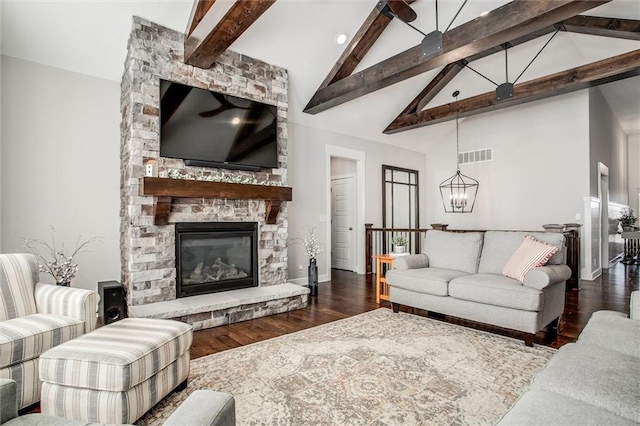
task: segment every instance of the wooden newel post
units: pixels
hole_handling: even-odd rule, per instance
[[[365,223],[365,257],[366,273],[369,277],[372,273],[372,231],[373,223]]]

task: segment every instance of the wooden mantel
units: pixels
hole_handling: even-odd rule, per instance
[[[288,187],[234,183],[151,177],[144,177],[141,182],[140,195],[157,197],[154,209],[154,219],[155,225],[167,225],[172,197],[187,198],[213,198],[236,199],[254,199],[266,201],[266,224],[275,224],[282,201],[292,201],[292,188]]]

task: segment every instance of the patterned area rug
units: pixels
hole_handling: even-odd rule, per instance
[[[280,337],[212,355],[192,361],[187,391],[177,392],[166,398],[137,423],[151,425],[160,424],[195,389],[207,388],[229,392],[235,396],[238,425],[283,425],[460,424],[494,424],[527,387],[533,375],[543,367],[555,351],[543,346],[527,347],[520,341],[404,313],[394,314],[388,309],[379,309],[360,315]]]

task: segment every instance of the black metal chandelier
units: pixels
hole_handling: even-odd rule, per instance
[[[479,182],[472,178],[461,173],[459,167],[460,163],[459,156],[459,125],[458,116],[456,116],[456,156],[457,170],[455,174],[441,183],[439,187],[444,208],[446,213],[471,213],[475,204],[477,194],[479,186]],[[456,90],[453,94],[457,102],[457,97],[460,92]]]

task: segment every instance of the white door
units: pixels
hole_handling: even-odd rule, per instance
[[[343,175],[345,176],[332,177],[331,184],[332,213],[331,224],[332,233],[331,238],[332,243],[331,254],[332,268],[354,271],[356,263],[356,249],[355,245],[356,239],[354,226],[356,221],[355,217],[356,211],[356,186],[355,175]]]

